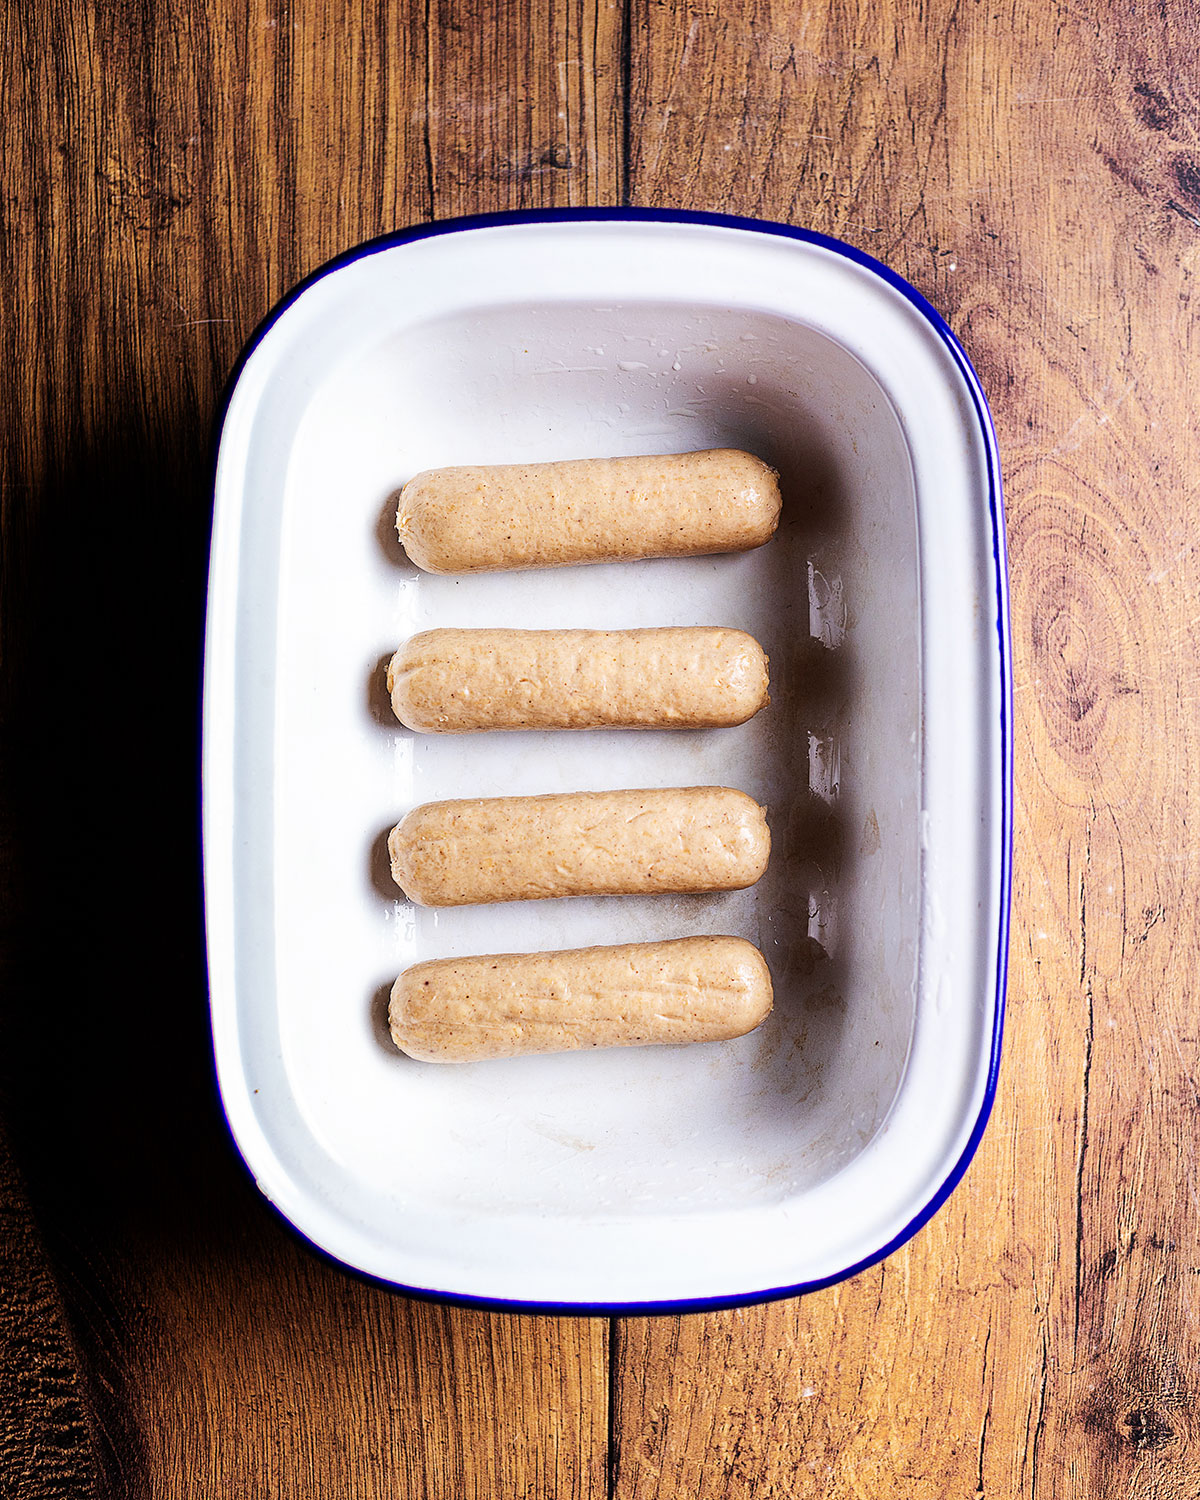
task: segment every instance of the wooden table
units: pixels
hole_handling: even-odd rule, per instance
[[[1185,0],[1131,8],[1102,0],[726,0],[314,1],[44,0],[3,7],[0,238],[4,747],[0,1258],[0,1492],[6,1497],[495,1497],[788,1497],[1194,1497],[1200,1494],[1200,1235],[1198,1231],[1200,746],[1196,295],[1200,265],[1200,12]],[[882,1266],[805,1300],[688,1318],[562,1319],[447,1310],[367,1287],[302,1248],[255,1193],[231,1146],[213,1089],[206,1011],[197,838],[198,695],[214,408],[241,343],[280,295],[337,251],[397,226],[471,212],[571,204],[659,205],[760,215],[838,235],[891,264],[946,313],[991,395],[1006,470],[1016,679],[1016,877],[1006,1058],[992,1126],[964,1183],[933,1222]]]

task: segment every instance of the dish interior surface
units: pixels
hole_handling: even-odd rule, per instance
[[[210,924],[229,921],[230,1041],[214,998],[218,1058],[231,1121],[263,1187],[308,1235],[361,1268],[417,1288],[541,1301],[734,1295],[835,1269],[938,1185],[931,1177],[839,1226],[837,1183],[853,1183],[896,1106],[919,1025],[923,940],[948,914],[922,894],[929,819],[923,812],[922,563],[913,439],[896,401],[861,355],[811,317],[708,299],[467,296],[432,316],[413,316],[401,276],[368,263],[413,253],[401,246],[318,282],[263,340],[232,402],[217,483],[239,493],[228,592],[227,626],[211,625],[209,675],[232,673],[228,807],[214,788],[208,827],[228,834],[232,894],[209,889]],[[421,468],[722,448],[747,448],[779,469],[785,510],[770,544],[745,554],[450,578],[424,575],[406,561],[393,527],[398,488]],[[426,910],[407,904],[388,876],[385,834],[412,805],[438,798],[707,783],[740,787],[767,806],[773,844],[769,872],[753,890],[706,896],[616,897]],[[775,1012],[758,1032],[729,1043],[577,1053],[451,1067],[412,1062],[397,1051],[386,1032],[387,991],[402,968],[428,958],[677,937],[696,933],[736,933],[759,945],[773,972]],[[700,624],[733,625],[755,634],[770,655],[772,704],[741,728],[418,736],[392,718],[383,676],[388,657],[410,633],[443,625],[618,628]],[[953,1056],[945,1151],[959,1149],[981,1079],[955,1060],[986,1051],[987,996],[970,1000]],[[376,299],[329,286],[357,274]]]
[[[349,361],[317,391],[298,431],[289,468],[277,707],[284,781],[277,807],[280,1030],[291,1086],[315,1134],[339,1165],[394,1193],[466,1203],[487,1210],[666,1212],[778,1200],[829,1175],[872,1136],[894,1096],[909,1043],[916,981],[918,663],[915,522],[911,470],[898,422],[865,369],[818,334],[774,318],[656,305],[600,311],[581,305],[492,309],[415,329]],[[458,577],[422,575],[392,542],[396,487],[417,470],[447,462],[506,462],[730,446],[752,450],[780,469],[787,517],[773,542],[749,554]],[[758,943],[772,968],[776,1009],[761,1031],[734,1043],[596,1052],[442,1068],[408,1062],[385,1034],[386,991],[401,968],[424,958],[669,938],[698,933],[736,933]],[[413,804],[448,797],[708,784],[738,786],[768,807],[773,846],[769,874],[752,890],[705,896],[577,899],[427,911],[405,903],[387,875],[381,838]],[[771,659],[771,707],[739,729],[414,736],[390,717],[380,666],[405,636],[439,625],[609,629],[709,623],[736,626],[757,636]],[[521,1162],[520,1173],[497,1172],[496,1141]],[[850,684],[865,668],[875,690],[859,696]],[[861,661],[870,634],[887,659]],[[312,604],[336,597],[336,614]]]

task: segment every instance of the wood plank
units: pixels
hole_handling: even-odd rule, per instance
[[[542,208],[622,201],[624,97],[622,92],[621,51],[624,17],[622,0],[521,0],[496,6],[491,0],[429,0],[427,26],[429,49],[428,130],[431,189],[437,218],[516,208]]]
[[[195,744],[210,491],[208,443],[218,394],[241,343],[282,292],[338,250],[428,216],[619,193],[619,11],[595,0],[535,0],[516,8],[330,0],[305,6],[228,0],[76,5],[53,1],[0,16],[0,73],[7,115],[0,141],[0,315],[9,357],[2,404],[4,722],[15,772],[4,788],[3,827],[23,893],[22,919],[8,935],[11,981],[2,1041],[4,1099],[13,1142],[82,1358],[84,1397],[100,1453],[96,1493],[138,1496],[596,1496],[605,1488],[607,1329],[603,1321],[525,1318],[426,1307],[353,1280],[299,1246],[244,1179],[215,1100],[206,1013],[196,831]]]
[[[157,1283],[150,1290],[160,1316],[189,1314],[190,1336],[143,1352],[132,1397],[141,1417],[145,1470],[156,1477],[156,1494],[192,1495],[195,1474],[230,1480],[233,1492],[256,1496],[336,1494],[379,1496],[600,1496],[604,1486],[606,1329],[603,1321],[518,1317],[422,1304],[356,1282],[289,1245],[267,1245],[261,1235],[232,1255],[154,1262]],[[245,1282],[233,1300],[229,1283],[236,1268]]]
[[[1200,91],[1200,14],[1170,2],[1143,21],[1117,7],[893,1],[865,7],[763,0],[667,7],[636,0],[632,28],[632,201],[765,215],[837,234],[889,261],[948,315],[980,371],[996,416],[1007,480],[1016,682],[1016,883],[1007,1051],[993,1123],[974,1166],[946,1209],[901,1253],[838,1289],[761,1309],[622,1325],[615,1351],[616,1494],[626,1500],[672,1497],[1148,1496],[1200,1493],[1192,1375],[1200,1348],[1195,1123],[1198,1044],[1192,997],[1197,954],[1195,681],[1200,660],[1194,527],[1196,322],[1191,309],[1200,250],[1200,176],[1195,105]]]

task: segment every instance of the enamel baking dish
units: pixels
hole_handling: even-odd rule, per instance
[[[1010,677],[1000,481],[993,431],[977,378],[943,321],[904,281],[856,250],[816,235],[752,221],[620,210],[513,216],[424,228],[365,246],[316,274],[276,310],[244,354],[226,409],[217,465],[205,684],[204,843],[212,1022],[220,1087],[231,1130],[262,1191],[306,1239],[353,1269],[418,1294],[508,1306],[620,1311],[710,1307],[794,1294],[847,1276],[902,1244],[947,1197],[977,1146],[994,1093],[1004,992],[1010,849]],[[751,554],[460,577],[422,576],[403,556],[392,529],[398,487],[423,467],[680,451],[719,446],[751,449],[779,469],[786,506],[778,536]],[[408,905],[388,879],[384,837],[409,807],[432,798],[717,783],[741,788],[767,805],[774,842],[769,872],[754,890],[711,896],[579,899],[429,911]],[[776,1009],[761,1030],[734,1042],[534,1057],[453,1067],[414,1063],[394,1049],[386,1028],[387,991],[401,968],[428,957],[569,947],[696,934],[737,933],[757,943],[772,969]],[[402,638],[433,625],[616,628],[710,623],[752,631],[771,656],[772,705],[740,729],[414,736],[390,716],[382,668]]]

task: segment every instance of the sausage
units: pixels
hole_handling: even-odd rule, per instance
[[[675,1044],[732,1039],[756,1028],[770,1012],[773,997],[769,970],[758,949],[741,937],[713,936],[529,954],[504,954],[425,961],[402,972],[391,989],[389,1029],[396,1045],[411,1058],[447,1063],[620,1045]]]
[[[396,717],[410,729],[432,734],[502,729],[574,729],[614,726],[724,727],[743,723],[769,702],[767,657],[752,635],[722,626],[615,631],[441,628],[417,634],[396,651],[387,670],[387,685]]]
[[[526,569],[570,564],[742,551],[764,544],[776,530],[781,504],[776,472],[753,455],[736,450],[720,449],[665,456],[577,460],[557,463],[445,468],[420,472],[401,489],[396,528],[410,560],[426,572],[447,573]]]
[[[587,895],[730,890],[753,885],[767,868],[770,838],[763,809],[745,793],[720,786],[441,801],[416,806],[391,832],[388,843],[393,879],[413,902],[429,907]]]

